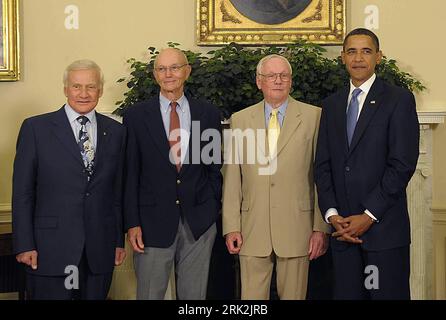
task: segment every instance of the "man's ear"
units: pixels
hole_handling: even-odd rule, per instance
[[[64,91],[63,89],[65,97],[68,97],[67,88],[68,87],[64,86]]]
[[[377,54],[377,59],[376,63],[379,64],[380,64],[381,60],[382,62],[383,54],[381,50],[379,50]]]
[[[186,65],[187,74],[186,79],[186,81],[189,77],[191,73],[192,69],[190,65],[188,65],[190,64]]]
[[[342,63],[345,65],[345,53],[342,49],[341,54]]]
[[[259,90],[261,90],[261,81],[258,75],[256,77],[256,84]]]

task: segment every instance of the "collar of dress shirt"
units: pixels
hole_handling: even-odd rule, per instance
[[[68,103],[66,103],[64,108],[70,123],[72,123],[77,120],[78,117],[82,115],[78,113],[74,110],[72,108]],[[95,125],[96,123],[96,116],[95,111],[94,109],[89,112],[89,113],[83,115],[87,117],[92,125]]]
[[[281,114],[279,115],[284,116],[288,105],[288,99],[287,99],[279,106],[278,110],[278,114]],[[269,119],[272,111],[273,109],[271,105],[267,102],[265,100],[265,115],[266,119]]]
[[[371,77],[360,86],[359,87],[362,91],[360,95],[366,94],[365,95],[365,96],[367,95],[371,88],[376,78],[376,74],[374,73]],[[353,92],[356,88],[353,84],[351,80],[350,81],[350,87],[349,98],[351,97]]]
[[[169,111],[171,100],[170,100],[165,97],[160,93],[160,97],[159,95],[161,110],[162,112],[166,113]],[[185,97],[184,93],[176,102],[177,102],[182,113],[183,112],[184,114],[185,110],[184,103],[186,98]]]

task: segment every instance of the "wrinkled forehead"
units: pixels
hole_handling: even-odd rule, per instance
[[[265,61],[262,67],[262,73],[275,72],[291,72],[291,71],[288,64],[282,59],[277,57],[274,57]]]
[[[183,64],[187,63],[187,61],[185,55],[181,51],[173,49],[167,49],[162,51],[161,51],[155,59],[155,64],[156,66],[160,65],[169,66],[167,65],[179,64]]]
[[[78,69],[74,70],[69,70],[67,80],[71,83],[99,83],[101,82],[99,70],[95,69]]]

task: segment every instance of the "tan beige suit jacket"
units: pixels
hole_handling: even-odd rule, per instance
[[[317,205],[313,178],[313,165],[320,115],[320,108],[299,102],[290,97],[277,145],[277,157],[268,158],[269,153],[265,128],[264,101],[233,114],[231,120],[231,129],[239,129],[247,136],[251,134],[251,139],[244,138],[240,135],[233,139],[231,146],[228,145],[226,165],[224,166],[224,183],[223,188],[223,234],[238,231],[242,233],[243,243],[240,253],[241,255],[268,257],[274,249],[275,254],[280,257],[300,257],[308,254],[309,241],[312,231],[329,231],[328,225],[323,221]],[[263,129],[263,130],[255,130],[254,139],[252,139],[252,133],[244,130]],[[252,154],[248,157],[248,151],[254,149],[254,160]],[[272,174],[264,174],[269,170]],[[264,164],[269,159],[269,164]]]

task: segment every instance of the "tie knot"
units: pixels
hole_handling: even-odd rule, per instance
[[[172,101],[171,103],[170,101],[171,110],[176,110],[177,106],[178,108],[178,103],[176,101]]]
[[[86,116],[80,116],[76,119],[81,125],[85,125],[89,120]]]
[[[276,117],[278,113],[279,110],[277,109],[272,109],[271,112],[271,116],[272,116]]]
[[[352,98],[356,99],[362,91],[360,88],[356,88],[353,90],[352,97]]]

